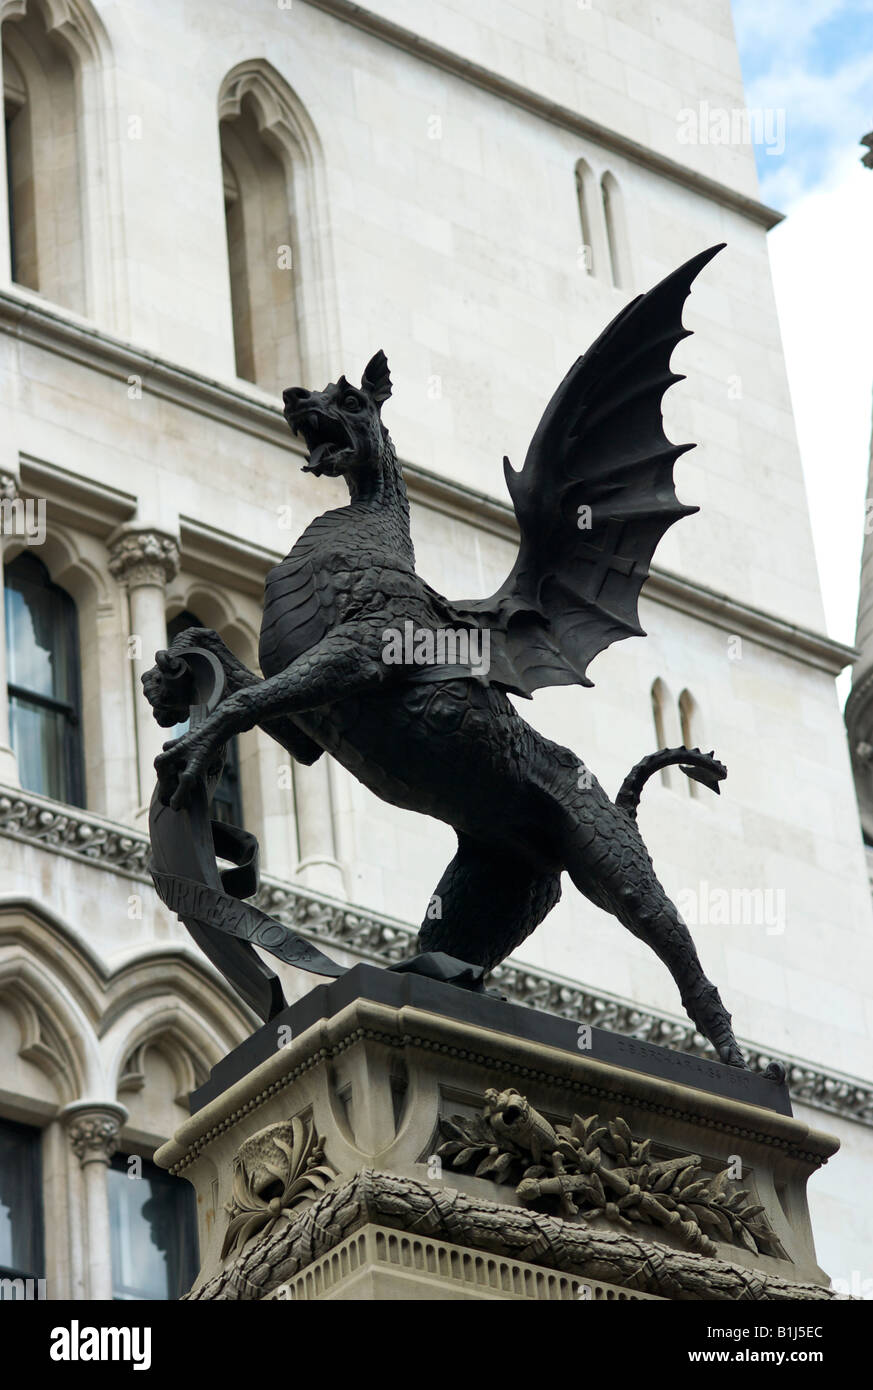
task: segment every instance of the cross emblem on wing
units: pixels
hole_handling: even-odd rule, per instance
[[[578,550],[581,557],[591,563],[592,567],[588,579],[590,591],[586,596],[590,601],[597,601],[610,572],[618,573],[630,578],[637,564],[635,559],[619,555],[618,551],[625,527],[625,522],[615,518],[608,518],[602,545],[598,546],[591,541],[578,543]]]

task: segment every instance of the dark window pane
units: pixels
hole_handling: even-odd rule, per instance
[[[17,757],[23,787],[72,804],[83,805],[82,755],[79,716],[80,701],[77,616],[72,598],[52,582],[43,564],[27,551],[10,564],[5,571],[5,603],[11,739]]]
[[[227,745],[223,773],[214,794],[211,813],[214,820],[238,826],[242,826],[242,811],[240,787],[238,739],[234,736]]]
[[[20,780],[23,787],[52,798],[64,800],[66,783],[64,773],[67,720],[63,714],[36,706],[18,697],[10,696],[9,709],[11,742],[17,757]]]
[[[175,1300],[188,1291],[197,1273],[196,1201],[193,1189],[184,1179],[176,1178],[142,1158],[139,1177],[132,1177],[127,1156],[116,1154],[107,1175],[111,1225],[113,1288],[115,1299]]]
[[[42,1194],[40,1152],[40,1135],[38,1130],[0,1119],[0,1277],[19,1275],[36,1278],[43,1277]]]
[[[223,773],[213,796],[211,815],[213,820],[243,827],[243,812],[240,777],[238,740],[234,736],[227,745]],[[190,610],[184,610],[168,623],[168,641],[172,642],[175,637],[188,628],[205,626]],[[189,720],[173,727],[169,732],[169,738],[178,738],[189,729]]]
[[[72,703],[76,695],[77,676],[75,657],[75,644],[71,639],[76,610],[68,594],[51,583],[42,563],[25,553],[7,568],[7,640],[10,650],[8,680],[30,691],[51,697],[60,702]]]

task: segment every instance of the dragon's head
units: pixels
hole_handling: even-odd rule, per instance
[[[386,356],[380,348],[365,368],[359,389],[353,386],[343,376],[320,391],[311,391],[298,387],[289,388],[283,392],[285,417],[293,433],[303,435],[310,457],[303,470],[319,475],[344,476],[350,485],[363,474],[378,468],[387,435],[380,416],[381,406],[391,393],[391,382]]]

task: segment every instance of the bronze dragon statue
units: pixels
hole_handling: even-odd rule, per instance
[[[317,517],[267,577],[259,656],[263,679],[249,671],[211,630],[189,628],[142,679],[159,723],[168,728],[188,715],[171,678],[186,648],[208,648],[224,670],[224,692],[215,709],[158,756],[159,800],[178,811],[213,769],[218,750],[234,735],[258,725],[305,765],[327,752],[383,800],[442,820],[457,832],[458,850],[435,889],[440,915],[429,914],[420,929],[420,946],[490,970],[526,939],[558,901],[563,870],[579,891],[649,945],[673,975],[688,1015],[726,1063],[745,1066],[719,993],[704,973],[689,931],[658,880],[635,820],[642,785],[656,769],[672,763],[716,791],[727,770],[712,755],[685,748],[661,750],[634,767],[613,802],[576,755],[539,734],[520,717],[510,699],[549,685],[592,684],[585,671],[593,657],[614,641],[642,634],[636,605],[658,542],[673,522],[698,510],[677,501],[672,465],[691,445],[673,445],[662,430],[662,396],[680,377],[669,370],[673,348],[685,336],[681,311],[695,277],[722,246],[702,252],[624,308],[569,371],[547,406],[520,472],[504,466],[521,536],[517,558],[505,582],[491,598],[450,602],[416,574],[405,484],[381,410],[392,389],[385,354],[375,354],[357,387],[341,378],[319,392],[293,387],[284,392],[284,418],[309,448],[305,471],[346,480],[350,503]],[[385,659],[388,638],[408,634],[461,633],[487,642],[488,660],[463,664],[447,657],[424,665]]]

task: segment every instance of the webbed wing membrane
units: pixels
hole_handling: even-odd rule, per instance
[[[546,685],[593,684],[585,672],[590,661],[611,643],[633,635],[645,635],[639,624],[638,599],[657,545],[672,523],[699,510],[677,501],[672,470],[677,458],[695,445],[672,445],[663,430],[662,399],[667,388],[684,377],[669,370],[673,349],[691,332],[682,326],[682,309],[697,273],[722,249],[723,243],[702,252],[624,308],[571,369],[554,394],[533,437],[520,473],[503,463],[521,534],[518,556],[509,577],[491,598],[452,604],[453,610],[491,631],[489,681],[525,696]]]

